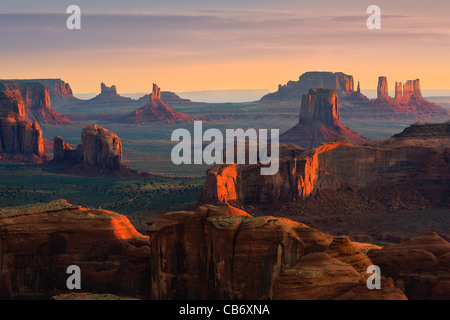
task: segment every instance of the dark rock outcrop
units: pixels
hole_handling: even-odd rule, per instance
[[[38,123],[32,123],[16,113],[8,111],[0,110],[0,160],[39,163],[46,161],[48,159],[45,154],[44,143],[42,132]]]
[[[345,138],[356,143],[367,143],[369,140],[354,132],[340,123],[339,119],[340,115],[339,110],[339,98],[333,89],[310,89],[308,93],[303,96],[300,112],[299,123],[294,127],[283,133],[280,137],[280,142],[285,143],[292,143],[306,149],[317,147],[322,143],[334,140],[340,138]]]
[[[13,209],[0,209],[0,299],[47,299],[56,294],[67,291],[66,281],[70,275],[65,272],[70,265],[79,265],[81,272],[81,288],[83,292],[110,293],[132,297],[149,297],[149,238],[137,232],[126,217],[110,211],[83,208],[71,205],[64,201],[55,201],[47,204]]]

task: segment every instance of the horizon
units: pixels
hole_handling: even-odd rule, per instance
[[[450,24],[445,13],[450,11],[450,2],[442,0],[435,1],[431,7],[400,0],[393,4],[386,0],[378,1],[382,11],[382,30],[368,30],[366,26],[368,1],[355,4],[350,1],[335,2],[327,0],[315,5],[304,1],[232,1],[225,3],[212,3],[199,0],[186,2],[175,0],[163,2],[133,0],[124,4],[102,0],[93,3],[83,0],[78,1],[81,11],[82,30],[68,30],[66,9],[71,3],[65,0],[55,4],[48,0],[38,4],[30,0],[24,0],[19,3],[7,2],[0,10],[0,34],[8,45],[2,50],[1,77],[21,79],[46,78],[60,78],[69,83],[74,92],[91,92],[102,80],[116,85],[121,92],[147,92],[153,82],[173,92],[216,90],[247,90],[251,88],[263,88],[272,92],[277,90],[278,85],[297,80],[299,75],[310,70],[340,71],[354,76],[355,84],[360,81],[363,92],[376,87],[378,77],[383,74],[391,82],[420,78],[423,90],[450,90],[446,76],[450,71],[446,56],[450,46]]]

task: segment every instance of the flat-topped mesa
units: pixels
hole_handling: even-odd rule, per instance
[[[308,94],[303,96],[301,108],[300,113],[299,122],[303,122],[308,123],[315,121],[319,121],[323,123],[332,126],[336,126],[339,122],[339,99],[337,93],[332,89],[313,89],[315,88],[309,90]]]
[[[101,94],[116,95],[117,95],[117,89],[115,85],[113,85],[110,87],[106,86],[102,81],[101,86]]]
[[[156,100],[161,100],[161,90],[154,82],[153,87],[153,89],[152,90],[150,102],[152,102]]]
[[[13,161],[40,163],[48,159],[45,154],[43,135],[38,123],[33,123],[27,120],[19,114],[9,111],[0,110],[0,159],[4,159],[8,161]]]
[[[341,72],[334,73],[330,72],[307,72],[299,77],[299,82],[306,84],[308,84],[311,88],[315,87],[328,88],[334,88],[337,92],[342,91],[343,93],[354,92],[354,81],[353,76],[345,74]]]
[[[387,78],[382,76],[383,77],[379,77],[379,79],[377,89],[377,99],[380,100],[389,100],[388,85]]]
[[[261,99],[262,101],[285,100],[298,100],[302,99],[303,95],[308,93],[310,88],[333,88],[340,98],[348,97],[355,93],[354,88],[354,80],[353,76],[345,74],[341,72],[334,73],[332,72],[306,72],[300,76],[298,81],[290,81],[285,85],[279,85],[277,92],[271,93],[266,95]]]

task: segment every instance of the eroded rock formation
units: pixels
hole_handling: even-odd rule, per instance
[[[312,150],[298,151],[288,156],[288,152],[284,151],[280,159],[278,173],[272,176],[264,176],[260,174],[261,165],[217,165],[207,171],[206,181],[201,196],[201,203],[210,204],[228,202],[241,208],[251,208],[252,212],[263,214],[277,212],[282,216],[295,217],[316,228],[332,233],[349,232],[359,241],[369,239],[396,243],[418,232],[436,231],[443,232],[443,236],[450,237],[445,227],[449,217],[429,209],[442,208],[450,208],[450,162],[450,136],[449,123],[441,124],[419,124],[409,127],[402,133],[374,146],[360,146],[345,142],[328,143]],[[395,215],[395,212],[412,213],[414,218],[408,219],[408,215]],[[428,210],[428,216],[418,215],[421,210]],[[379,219],[384,215],[389,223]],[[425,224],[418,223],[423,220]]]
[[[388,86],[387,79],[386,77],[379,77],[379,80],[377,88],[377,99],[380,100],[388,100],[389,98]]]
[[[84,292],[111,293],[133,297],[149,297],[149,238],[137,232],[126,217],[110,211],[83,208],[71,205],[64,201],[56,201],[47,204],[14,209],[0,210],[0,299],[45,299],[61,292],[67,291],[66,281],[70,275],[65,272],[70,265],[79,265],[81,272],[81,287]]]
[[[372,250],[367,253],[374,263],[380,267],[383,274],[394,279],[395,285],[403,291],[409,299],[418,300],[432,299],[433,300],[450,300],[450,243],[445,240],[435,233],[428,233],[398,245],[383,248],[380,250]]]
[[[0,109],[16,112],[28,120],[33,122],[37,122],[40,124],[47,124],[58,125],[73,124],[74,122],[52,109],[50,101],[50,92],[42,83],[26,81],[2,80],[0,83]]]
[[[308,93],[303,96],[300,112],[299,123],[294,127],[283,133],[280,137],[280,141],[284,143],[293,143],[303,148],[312,148],[317,147],[322,143],[334,140],[338,138],[345,138],[356,143],[367,143],[369,140],[354,132],[340,123],[339,119],[340,115],[339,110],[339,98],[333,89],[310,89]]]
[[[44,143],[42,132],[38,123],[33,123],[27,120],[15,112],[0,110],[0,160],[27,162],[39,163],[48,160],[45,154]]]
[[[269,94],[263,97],[261,101],[267,102],[277,100],[287,101],[288,100],[301,100],[303,96],[308,93],[309,89],[314,88],[333,88],[340,98],[351,95],[354,91],[354,81],[353,76],[345,74],[341,72],[334,73],[332,72],[306,72],[300,76],[298,81],[290,81],[285,85],[279,85],[277,92]]]
[[[375,119],[380,118],[384,118],[389,119],[394,118],[423,120],[437,118],[439,119],[448,117],[449,114],[447,110],[439,106],[424,99],[421,92],[419,79],[413,80],[408,80],[402,87],[402,83],[396,82],[395,87],[395,94],[394,98],[389,97],[387,77],[380,77],[377,89],[378,94],[377,99],[369,101],[365,103],[357,103],[356,107],[346,110],[345,116],[353,118],[365,118],[370,117]]]
[[[285,219],[272,217],[252,217],[246,212],[223,203],[219,206],[201,206],[194,212],[175,212],[166,214],[152,225],[149,232],[151,249],[152,299],[298,299],[302,298],[315,299],[357,299],[366,295],[383,299],[406,299],[402,292],[391,285],[381,290],[369,292],[364,281],[367,277],[366,268],[372,261],[347,240],[337,239],[300,223]],[[317,255],[326,259],[319,265],[310,258]],[[309,287],[308,295],[303,294],[305,288],[298,285],[298,281],[304,283]],[[309,268],[309,272],[301,272],[300,267]],[[342,278],[335,278],[338,273]]]
[[[377,146],[359,146],[346,142],[328,143],[312,150],[305,151],[295,156],[281,158],[279,172],[273,176],[263,176],[258,174],[260,165],[217,165],[209,170],[202,198],[203,203],[211,203],[235,201],[260,203],[304,199],[322,190],[329,189],[336,190],[346,185],[361,188],[378,185],[414,185],[418,191],[437,195],[442,206],[450,194],[448,183],[450,178],[449,165],[450,135],[450,123],[441,124],[415,124]]]
[[[141,123],[158,121],[181,122],[191,121],[192,117],[187,114],[176,111],[167,105],[165,101],[161,100],[161,91],[159,87],[155,84],[153,84],[153,89],[152,93],[150,97],[150,101],[143,107],[132,112],[128,120],[135,123]]]
[[[71,171],[76,172],[83,172],[90,173],[97,175],[132,176],[140,176],[145,174],[131,168],[123,163],[122,146],[120,138],[115,134],[103,128],[96,125],[92,125],[83,129],[81,135],[82,143],[78,145],[74,151],[60,136],[54,138],[54,160],[57,162],[62,162],[68,165]]]

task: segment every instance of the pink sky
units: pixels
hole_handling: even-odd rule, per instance
[[[394,82],[420,78],[422,89],[450,89],[448,78],[450,71],[450,23],[448,18],[449,2],[436,1],[432,9],[425,3],[408,6],[389,5],[388,1],[382,1],[382,30],[372,31],[366,28],[366,9],[369,3],[362,1],[341,1],[341,7],[326,7],[322,10],[316,10],[310,5],[303,9],[286,0],[286,7],[264,1],[265,6],[238,8],[234,7],[216,8],[201,7],[182,10],[160,7],[155,11],[144,10],[138,15],[139,0],[131,9],[100,13],[100,8],[82,11],[82,30],[70,31],[65,28],[66,14],[56,14],[59,10],[46,10],[53,14],[31,12],[23,14],[18,7],[0,11],[0,34],[3,43],[0,62],[1,78],[60,78],[69,83],[77,93],[98,91],[100,82],[117,85],[119,93],[149,92],[154,81],[164,90],[183,91],[229,89],[263,89],[276,90],[278,85],[294,80],[307,71],[340,71],[354,76],[356,81],[361,81],[362,90],[376,88],[378,76],[387,76],[392,90]]]

